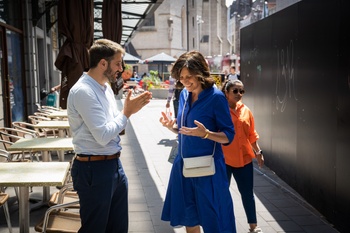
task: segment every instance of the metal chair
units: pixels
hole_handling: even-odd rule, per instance
[[[51,119],[47,117],[35,115],[29,115],[28,118],[31,122],[34,125],[38,124],[41,121],[51,121]],[[54,137],[58,136],[58,131],[49,129],[35,129],[39,132],[37,133],[42,133],[47,137]]]
[[[33,138],[38,136],[36,135],[28,132],[13,128],[1,127],[0,128],[0,139],[3,144],[4,149],[7,150],[14,143],[18,140],[22,138]],[[26,159],[25,158],[29,156],[30,161],[34,160],[33,159],[33,156],[31,152],[27,153],[25,153],[21,151],[12,151],[11,150],[12,160],[14,160],[14,156],[17,155],[17,159],[22,161]],[[36,156],[37,161],[40,161],[36,152],[35,154],[35,158]]]
[[[59,204],[49,207],[46,211],[44,217],[34,228],[36,232],[49,233],[76,233],[80,229],[81,225],[80,215],[77,208],[73,209],[70,209],[79,204],[79,201],[69,202],[70,203]]]
[[[54,206],[58,204],[63,204],[72,202],[77,201],[79,201],[79,197],[77,193],[73,188],[72,182],[64,186],[58,191],[52,194],[48,204],[50,206]],[[71,206],[71,208],[80,208],[80,206],[78,203],[77,205]]]
[[[14,122],[12,122],[13,127],[20,130],[25,131],[32,134],[37,135],[37,137],[46,137],[45,133],[38,131],[40,130],[35,130],[34,125],[30,123],[26,122],[18,121]]]
[[[10,233],[12,233],[12,227],[11,223],[9,210],[7,201],[9,197],[9,195],[8,194],[4,192],[5,187],[0,187],[0,208],[2,205],[4,212],[8,228]],[[11,160],[11,155],[8,151],[0,149],[0,162],[7,162]],[[16,192],[16,189],[15,190]]]

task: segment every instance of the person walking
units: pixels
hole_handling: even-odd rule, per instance
[[[180,95],[179,111],[177,121],[178,129],[174,127],[175,121],[167,118],[166,113],[163,112],[159,122],[173,132],[178,134],[179,141],[178,154],[175,158],[172,168],[161,218],[165,221],[170,221],[170,226],[186,226],[186,233],[200,233],[200,225],[206,233],[235,233],[236,229],[232,198],[230,194],[221,144],[228,144],[233,140],[234,134],[233,124],[231,119],[227,100],[221,91],[214,87],[214,80],[210,75],[209,67],[203,55],[196,51],[183,53],[176,61],[171,72],[171,76],[180,82],[185,87]],[[214,155],[215,174],[198,177],[185,177],[183,173],[184,159],[189,158],[197,158],[204,155]]]
[[[227,177],[230,183],[232,174],[237,184],[238,189],[240,193],[247,218],[249,226],[249,232],[262,232],[261,228],[257,226],[256,210],[253,189],[253,165],[252,160],[256,157],[259,167],[264,166],[264,158],[263,153],[259,146],[258,142],[259,136],[255,129],[254,118],[252,113],[248,107],[242,103],[242,98],[245,92],[243,83],[239,80],[228,80],[223,86],[222,90],[228,100],[232,121],[234,125],[236,134],[233,142],[229,145],[222,145],[226,164]]]
[[[166,108],[170,108],[170,101],[173,100],[174,116],[175,119],[177,119],[178,115],[179,100],[180,94],[183,88],[182,89],[182,85],[180,85],[177,83],[178,81],[170,76],[169,77],[169,87],[167,99]]]
[[[100,39],[95,41],[89,50],[90,69],[82,75],[69,92],[67,105],[68,119],[72,133],[74,149],[76,153],[72,166],[71,173],[74,188],[78,193],[80,204],[81,227],[78,232],[83,233],[99,232],[108,233],[128,233],[128,182],[120,159],[122,147],[121,148],[119,134],[126,126],[129,117],[150,102],[151,93],[145,92],[132,99],[130,89],[125,100],[123,110],[119,113],[114,95],[109,83],[115,82],[119,72],[123,72],[122,59],[125,53],[124,49],[119,44],[106,39]]]

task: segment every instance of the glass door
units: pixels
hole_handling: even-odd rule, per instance
[[[9,99],[9,103],[11,111],[11,118],[10,118],[12,122],[17,121],[25,121],[25,102],[24,93],[25,87],[23,84],[23,80],[22,47],[22,41],[19,33],[7,30],[6,34],[7,50],[7,57],[8,77]]]
[[[6,81],[6,77],[4,67],[4,62],[5,64],[4,57],[4,50],[3,35],[3,31],[1,27],[0,28],[0,76],[1,80],[0,85],[0,95],[2,100],[0,102],[0,126],[6,126],[5,119],[8,111],[6,109],[7,104],[6,104],[9,100],[7,93],[8,91],[6,87],[7,85]]]
[[[2,126],[11,127],[12,122],[17,121],[25,121],[25,104],[23,79],[22,46],[21,38],[19,33],[13,32],[0,27],[0,75],[1,79],[0,86],[1,84],[0,94],[2,98],[2,101],[0,101],[0,110],[2,118],[0,116],[0,125]]]

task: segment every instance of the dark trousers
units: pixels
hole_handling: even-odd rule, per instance
[[[177,118],[178,112],[179,101],[177,100],[173,100],[174,115],[175,118]]]
[[[233,175],[237,184],[238,189],[241,195],[242,201],[245,211],[247,217],[248,223],[252,224],[253,223],[257,223],[255,202],[253,190],[253,163],[249,163],[243,167],[237,168],[226,165],[227,176],[230,184],[231,180],[231,176]]]
[[[80,201],[80,213],[82,225],[78,233],[128,233],[128,181],[123,169],[122,165],[119,159],[114,159],[112,160],[85,162],[74,160],[71,171],[74,188],[78,193]]]

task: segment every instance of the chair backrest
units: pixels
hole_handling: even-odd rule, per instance
[[[23,137],[18,136],[18,134],[16,132],[11,130],[13,128],[0,127],[0,138],[3,140],[11,142],[15,142],[21,138]]]
[[[31,123],[35,125],[36,124],[41,121],[50,121],[51,119],[47,117],[34,115],[29,115],[28,118],[31,122]]]
[[[11,153],[10,153],[6,150],[0,149],[0,162],[6,162],[11,161],[12,158]]]
[[[43,111],[39,111],[41,112],[34,112],[34,114],[35,116],[48,117],[48,114],[50,113]]]
[[[3,148],[6,150],[14,143],[6,140],[4,140],[0,139],[0,143],[4,144],[3,145]]]
[[[7,139],[1,138],[4,140],[10,139],[11,142],[13,142],[17,141],[16,137],[12,137],[12,135],[15,136],[17,136],[21,138],[32,138],[38,136],[34,133],[36,132],[30,132],[26,130],[19,129],[13,128],[4,127],[0,127],[0,132],[7,137],[8,137]]]
[[[38,133],[35,129],[33,124],[25,122],[15,121],[17,122],[12,122],[13,128],[18,129],[25,132],[32,134],[39,136],[40,135],[37,135]]]
[[[7,150],[9,146],[18,140],[22,138],[30,138],[37,137],[37,135],[24,131],[23,131],[19,129],[3,127],[0,127],[0,137],[2,144],[3,142],[3,147]]]

